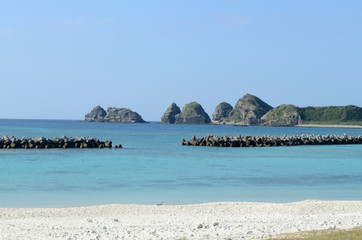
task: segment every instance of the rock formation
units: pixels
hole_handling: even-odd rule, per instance
[[[261,122],[261,117],[266,113],[272,109],[272,107],[257,97],[249,94],[245,94],[241,99],[239,99],[234,108],[230,113],[229,117],[223,121],[228,124],[251,125],[259,125]]]
[[[167,109],[166,111],[161,118],[161,122],[164,123],[171,124],[175,123],[175,116],[181,112],[180,108],[173,102]]]
[[[124,108],[119,108],[111,107],[107,108],[107,114],[101,106],[96,106],[92,111],[85,116],[85,121],[90,122],[112,122],[133,123],[145,123],[145,122],[140,115],[136,112],[131,111],[130,109]]]
[[[262,147],[285,146],[310,145],[320,145],[343,144],[362,144],[362,136],[349,136],[345,134],[343,135],[311,135],[307,135],[275,137],[277,136],[238,136],[232,137],[226,136],[222,137],[214,136],[206,136],[201,138],[197,138],[194,136],[192,136],[191,140],[187,141],[183,139],[181,144],[185,146],[201,146],[224,147]]]
[[[107,110],[107,114],[104,119],[105,121],[109,122],[113,122],[132,123],[145,123],[145,122],[140,115],[136,112],[131,111],[131,110],[126,108],[122,108],[108,107]]]
[[[261,118],[262,122],[262,125],[269,126],[294,126],[302,122],[301,121],[300,109],[293,105],[281,105],[276,108],[273,109],[268,112]]]
[[[85,121],[90,122],[99,122],[103,121],[105,116],[106,116],[106,112],[102,107],[98,106],[97,106],[93,108],[91,112],[85,115]]]
[[[230,104],[226,102],[221,102],[223,103],[218,104],[215,109],[212,115],[212,120],[214,123],[218,123],[222,122],[225,118],[229,117],[230,112],[234,109],[233,108]]]
[[[192,102],[188,104],[187,104],[183,107],[182,112],[176,115],[175,118],[175,123],[180,124],[209,124],[211,121],[209,116],[204,110],[200,104],[196,102]]]
[[[61,148],[65,148],[63,149],[70,148],[112,148],[112,141],[101,141],[95,138],[85,137],[74,137],[76,138],[68,137],[54,138],[50,139],[42,137],[36,138],[30,138],[24,137],[20,139],[13,137],[9,137],[5,135],[0,140],[0,148],[11,149],[19,148],[28,149],[40,149]],[[118,148],[123,146],[120,143],[117,147]]]

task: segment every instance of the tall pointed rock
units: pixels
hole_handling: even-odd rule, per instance
[[[106,116],[106,112],[102,107],[98,106],[95,106],[89,113],[85,115],[85,121],[90,122],[99,122],[104,121],[104,117]]]
[[[181,111],[177,104],[173,102],[167,109],[161,118],[161,121],[162,123],[171,124],[175,123],[175,116],[180,113],[181,113]]]

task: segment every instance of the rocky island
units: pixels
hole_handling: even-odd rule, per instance
[[[212,115],[212,123],[220,123],[224,121],[228,116],[229,118],[230,113],[232,112],[233,108],[230,104],[226,102],[221,102],[223,103],[218,104],[215,109]]]
[[[209,116],[204,110],[200,104],[196,102],[192,102],[188,104],[186,104],[183,108],[181,112],[180,109],[175,103],[172,103],[171,105],[166,111],[163,115],[161,119],[162,123],[177,124],[209,124],[211,121]]]
[[[180,114],[181,112],[180,108],[178,107],[176,103],[173,102],[166,111],[161,118],[161,122],[163,123],[174,124],[175,122],[176,115]]]
[[[93,108],[91,112],[85,115],[85,121],[88,122],[110,122],[131,123],[146,123],[138,113],[130,110],[131,109],[126,108],[122,108],[110,107],[107,108],[107,113],[101,106],[97,106]]]

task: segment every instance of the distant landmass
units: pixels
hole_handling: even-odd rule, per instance
[[[362,125],[362,108],[353,105],[345,106],[312,107],[305,107],[303,108],[292,105],[288,105],[284,104],[277,107],[273,108],[259,98],[250,94],[246,94],[237,102],[233,110],[229,114],[228,116],[222,119],[213,119],[213,122],[219,124],[229,124],[257,126],[294,126],[302,124],[341,125]]]
[[[312,107],[300,107],[290,104],[283,104],[275,108],[270,105],[259,98],[250,94],[246,94],[237,101],[234,107],[230,104],[226,102],[222,102],[216,106],[211,119],[200,104],[194,101],[187,104],[181,109],[174,101],[166,110],[161,118],[161,122],[167,124],[222,124],[242,126],[286,126],[309,125],[357,125],[362,126],[362,108],[354,105],[342,106]],[[146,123],[138,113],[126,108],[108,107],[106,112],[101,106],[96,106],[89,113],[85,115],[85,121],[90,122],[110,122],[133,123]]]
[[[236,102],[234,109],[229,103],[223,102],[217,105],[212,115],[212,121],[199,103],[193,102],[185,105],[181,112],[176,103],[172,103],[161,118],[162,123],[173,124],[223,124],[247,126],[293,126],[305,124],[326,125],[362,125],[362,108],[353,105],[343,106],[313,107],[299,107],[289,104],[284,104],[274,108],[259,98],[250,94],[246,94]]]
[[[85,115],[85,121],[88,122],[111,122],[132,123],[146,123],[138,113],[130,110],[131,109],[126,108],[122,108],[110,107],[107,108],[107,112],[101,107],[99,106],[95,106],[91,111],[91,112]]]

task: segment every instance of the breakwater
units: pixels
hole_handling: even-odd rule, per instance
[[[97,138],[83,137],[66,137],[64,136],[60,138],[54,138],[50,139],[42,137],[36,138],[30,138],[24,137],[20,139],[13,137],[9,137],[5,135],[0,140],[0,148],[11,149],[19,148],[28,149],[39,149],[62,148],[81,148],[79,149],[86,148],[112,148],[112,141],[101,141]],[[122,147],[120,144],[116,147],[118,148]]]
[[[320,145],[343,144],[362,144],[362,136],[349,136],[345,134],[343,135],[315,135],[305,134],[307,135],[287,136],[278,137],[276,136],[240,136],[240,135],[232,137],[226,136],[223,137],[213,136],[210,135],[199,138],[192,136],[191,140],[187,141],[182,138],[182,145],[189,146],[202,146],[225,147],[262,147],[285,146],[312,145]]]

